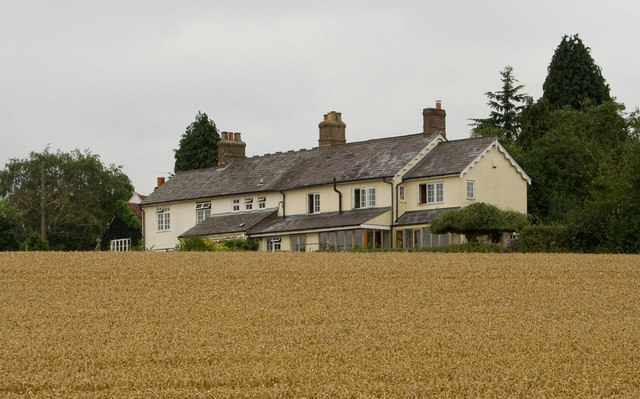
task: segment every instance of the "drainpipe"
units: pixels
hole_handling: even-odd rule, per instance
[[[342,213],[342,193],[338,190],[337,189],[337,182],[335,176],[333,179],[333,190],[339,194],[339,215],[343,214]]]
[[[386,180],[386,178],[383,178],[383,182],[391,185],[391,194],[390,192],[391,197],[391,221],[390,238],[389,236],[390,242],[389,241],[390,248],[394,248],[395,247],[394,242],[394,233],[393,226],[397,220],[396,219],[398,218],[394,218],[394,187],[393,180],[389,181]],[[395,213],[397,217],[397,201],[395,201],[396,206],[396,210]],[[396,187],[396,199],[397,197],[397,185]]]
[[[281,202],[282,204],[283,215],[283,219],[285,219],[286,214],[285,213],[285,208],[286,196],[284,191],[280,190],[279,192],[282,194],[283,198]]]
[[[393,190],[394,192],[393,185],[393,181],[387,181],[386,178],[383,178],[383,182],[391,185],[391,199],[392,225],[394,222],[394,209],[393,211],[394,205],[394,195]],[[397,214],[397,209],[395,213]]]
[[[142,251],[146,251],[146,246],[144,243],[146,233],[145,224],[145,212],[144,207],[143,209],[141,205],[142,222],[141,220],[141,239],[143,244],[142,247]]]

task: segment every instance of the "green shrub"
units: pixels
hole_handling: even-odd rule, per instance
[[[175,248],[181,251],[207,251],[211,252],[230,251],[255,251],[259,248],[259,244],[256,240],[235,239],[218,242],[214,241],[208,237],[198,236],[189,236],[179,239],[179,243]]]
[[[569,252],[569,245],[567,235],[567,226],[560,224],[552,224],[548,225],[534,225],[526,227],[520,231],[515,240],[515,247],[518,252]]]
[[[511,252],[508,248],[503,247],[498,244],[488,244],[477,242],[469,242],[462,244],[457,244],[432,248],[415,248],[407,250],[410,252],[430,252],[453,253],[500,253]]]
[[[48,251],[50,248],[48,240],[42,240],[40,234],[36,232],[31,232],[20,246],[20,250],[31,251]]]
[[[179,243],[175,248],[181,251],[198,251],[202,252],[209,251],[221,251],[222,245],[213,241],[209,238],[195,235],[189,236],[179,239]]]
[[[477,241],[478,237],[484,235],[490,235],[494,241],[499,240],[500,234],[504,232],[513,232],[518,231],[529,224],[529,220],[526,214],[522,214],[514,211],[509,210],[505,211],[493,205],[478,202],[470,205],[459,210],[452,210],[441,214],[430,224],[429,228],[431,232],[435,234],[452,233],[464,234],[469,241]]]
[[[228,250],[233,251],[257,251],[259,248],[259,242],[255,240],[251,239],[231,239],[233,240],[228,240],[221,242]]]

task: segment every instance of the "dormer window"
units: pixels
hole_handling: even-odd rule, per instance
[[[245,204],[245,210],[252,210],[253,206],[253,199],[252,197],[250,198],[245,198],[244,202]]]
[[[210,216],[211,210],[211,202],[199,202],[201,203],[196,203],[196,214],[197,224],[201,223],[203,221]]]
[[[266,206],[266,197],[264,196],[259,196],[257,199],[258,204],[258,208],[260,209],[264,209]]]

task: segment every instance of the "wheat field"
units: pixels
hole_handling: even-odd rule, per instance
[[[150,398],[279,398],[566,397],[640,397],[640,256],[508,254],[355,253],[0,253],[0,398]]]

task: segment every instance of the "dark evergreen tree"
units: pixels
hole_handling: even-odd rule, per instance
[[[579,109],[586,104],[595,105],[611,100],[609,88],[601,73],[601,69],[595,63],[590,54],[590,48],[586,47],[577,34],[573,36],[564,36],[554,54],[548,69],[548,74],[543,85],[543,98],[548,101],[552,109],[557,109],[566,106],[570,106],[575,109]]]
[[[495,92],[486,92],[485,94],[489,100],[488,105],[492,110],[488,118],[480,119],[470,119],[474,122],[471,137],[488,136],[498,136],[502,141],[509,142],[514,142],[518,135],[520,130],[519,114],[528,98],[526,94],[520,92],[525,86],[515,84],[519,81],[513,76],[513,67],[507,65],[501,73],[502,79],[502,90]]]
[[[220,139],[220,136],[213,120],[209,119],[206,113],[198,112],[195,121],[187,127],[185,132],[181,138],[178,149],[174,150],[175,156],[175,164],[174,169],[176,172],[217,166],[218,158],[217,144]]]
[[[625,118],[621,115],[622,107],[612,102],[608,102],[599,106],[578,110],[567,108],[549,112],[545,119],[549,129],[544,135],[532,141],[530,147],[520,155],[518,160],[532,179],[532,185],[528,191],[528,211],[545,222],[560,221],[570,214],[582,209],[591,189],[593,183],[602,173],[604,167],[614,161],[613,157],[628,137],[628,127]]]

